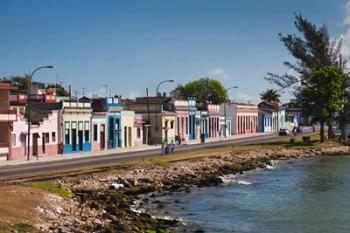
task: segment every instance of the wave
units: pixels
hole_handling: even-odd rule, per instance
[[[251,182],[244,180],[237,180],[237,184],[248,185],[252,185],[252,182]]]
[[[231,174],[229,175],[219,176],[219,177],[223,182],[224,185],[236,184],[247,185],[251,185],[252,183],[252,182],[247,180],[241,179],[240,179],[235,175]]]

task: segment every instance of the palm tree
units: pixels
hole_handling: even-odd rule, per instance
[[[260,92],[260,97],[262,101],[264,101],[272,103],[276,103],[276,104],[280,103],[280,94],[275,90],[271,89],[267,89],[267,90],[262,92],[261,94]]]

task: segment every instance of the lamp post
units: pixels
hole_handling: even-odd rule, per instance
[[[159,88],[161,84],[168,82],[174,82],[174,80],[165,80],[161,82],[157,85],[156,92],[156,96],[157,96],[159,92]]]
[[[50,69],[55,68],[51,65],[47,65],[49,66],[43,66],[39,67],[32,71],[29,77],[28,95],[27,98],[27,118],[28,130],[28,134],[27,157],[28,162],[30,159],[30,147],[31,123],[31,92],[32,78],[33,76],[38,70],[43,69]]]
[[[224,127],[224,135],[226,139],[227,137],[227,121],[226,106],[226,102],[228,101],[225,101],[224,104],[224,114],[225,118]],[[239,87],[237,86],[234,86],[227,88],[226,91],[227,92],[232,89],[235,89]]]
[[[165,81],[161,81],[157,86],[156,91],[156,96],[158,96],[159,90],[160,85],[167,82],[174,82],[174,80],[163,80]],[[158,119],[157,115],[158,111],[156,108],[156,112],[155,127],[157,133],[159,128],[158,125]]]

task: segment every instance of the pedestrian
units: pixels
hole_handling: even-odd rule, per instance
[[[165,149],[165,155],[168,155],[169,153],[169,144],[166,144]]]
[[[161,155],[164,155],[165,153],[165,144],[166,143],[162,142],[161,147]]]
[[[172,154],[174,154],[175,146],[175,145],[174,141],[171,141],[170,148],[171,155]]]
[[[203,144],[205,143],[205,135],[203,132],[200,137],[202,145]]]

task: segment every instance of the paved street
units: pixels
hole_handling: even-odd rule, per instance
[[[53,161],[38,162],[26,163],[14,165],[0,166],[0,176],[2,179],[12,177],[17,177],[39,175],[42,173],[62,171],[72,169],[78,170],[83,168],[110,164],[123,161],[127,161],[135,159],[146,158],[156,155],[160,153],[159,148],[154,149],[120,153],[106,154],[99,156],[73,158]],[[274,134],[268,135],[256,135],[249,137],[218,141],[214,142],[209,142],[203,145],[202,144],[184,145],[176,147],[176,152],[183,152],[219,147],[227,145],[244,145],[276,141],[281,140],[281,137]]]

